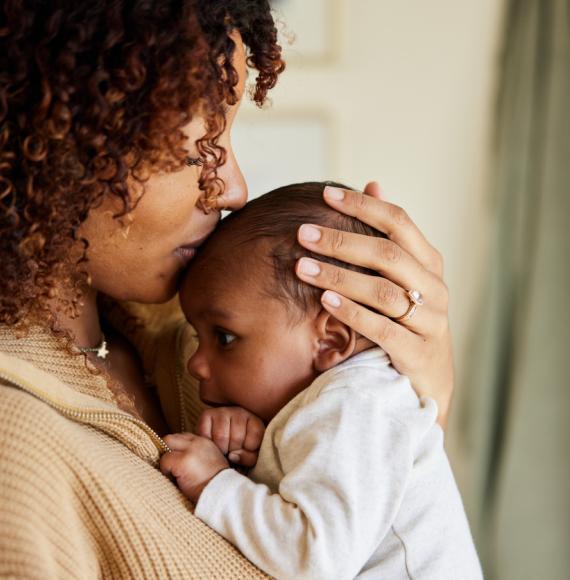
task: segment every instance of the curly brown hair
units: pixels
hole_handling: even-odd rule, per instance
[[[248,48],[248,65],[259,70],[252,96],[261,105],[284,67],[268,0],[49,0],[2,0],[0,14],[0,324],[26,326],[33,321],[53,321],[48,302],[57,296],[68,310],[76,313],[87,274],[77,275],[86,260],[87,242],[77,233],[90,212],[108,195],[122,200],[121,217],[134,208],[126,179],[143,192],[148,175],[157,171],[175,171],[183,167],[187,154],[183,147],[184,136],[181,130],[198,110],[205,116],[206,133],[197,146],[204,161],[200,182],[205,206],[224,189],[216,170],[225,160],[225,150],[216,143],[225,127],[225,106],[236,102],[237,73],[231,63],[235,45],[229,33],[237,28]],[[58,288],[68,288],[66,296],[58,296]]]

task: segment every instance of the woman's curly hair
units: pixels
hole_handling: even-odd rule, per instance
[[[0,6],[0,324],[21,326],[53,319],[49,311],[49,300],[59,297],[71,312],[77,312],[83,281],[77,275],[86,259],[87,243],[77,234],[89,211],[110,195],[121,199],[123,216],[134,207],[126,182],[143,191],[147,176],[156,171],[174,171],[183,167],[187,154],[183,147],[185,137],[181,130],[198,110],[205,117],[206,133],[197,145],[204,162],[200,181],[205,207],[224,188],[215,170],[225,161],[225,150],[216,143],[225,127],[225,105],[236,102],[237,73],[231,61],[235,45],[229,34],[237,28],[248,48],[248,65],[259,70],[252,98],[261,105],[284,67],[268,0],[3,0]],[[70,295],[57,296],[60,287],[65,287]]]

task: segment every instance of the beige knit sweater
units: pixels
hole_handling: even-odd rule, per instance
[[[56,338],[37,330],[19,340],[9,329],[0,327],[0,577],[29,578],[253,578],[264,576],[228,543],[195,517],[191,505],[157,467],[165,445],[148,426],[119,408],[105,380],[87,371],[82,358],[67,355]],[[143,358],[145,369],[157,388],[171,429],[189,429],[200,411],[195,392],[183,364],[194,347],[188,328],[175,316],[169,320],[159,308],[147,321],[147,332],[134,332],[131,336]]]

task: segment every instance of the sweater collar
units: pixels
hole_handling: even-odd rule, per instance
[[[92,426],[118,440],[147,462],[156,465],[161,453],[169,449],[160,437],[143,421],[118,408],[113,395],[102,375],[95,375],[86,368],[83,357],[70,355],[63,347],[60,340],[39,329],[31,329],[25,337],[19,339],[10,328],[0,327],[0,381],[11,387],[19,388],[45,403],[70,420]]]

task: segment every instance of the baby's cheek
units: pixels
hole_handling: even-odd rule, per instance
[[[274,405],[274,391],[276,383],[279,379],[279,373],[272,361],[269,358],[261,356],[255,356],[250,358],[250,364],[241,368],[235,370],[228,379],[232,386],[232,398],[238,405],[243,407],[264,420],[267,420],[267,413]]]
[[[300,392],[308,386],[312,381],[312,367],[305,364],[301,361],[292,358],[287,361],[281,361],[280,364],[275,364],[268,368],[266,378],[264,382],[264,403],[263,414],[258,415],[268,422]]]

